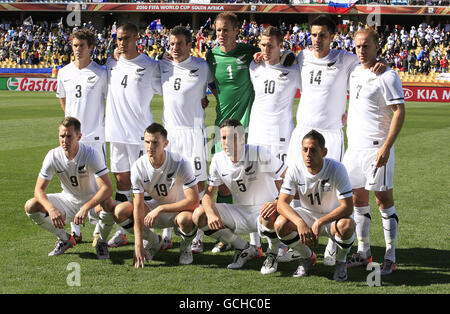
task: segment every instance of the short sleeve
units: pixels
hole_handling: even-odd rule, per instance
[[[192,171],[192,169],[189,163],[183,159],[181,163],[178,175],[182,178],[183,185],[183,189],[187,189],[192,187],[196,185],[198,181]]]
[[[52,155],[53,155],[53,151],[49,151],[44,159],[41,169],[38,176],[45,180],[50,181],[51,181],[55,172],[55,168],[54,168],[52,160],[53,160]]]
[[[353,193],[348,174],[343,164],[338,164],[337,168],[336,169],[336,195],[338,199],[342,199],[352,197]]]
[[[103,159],[103,158],[99,152],[93,149],[91,149],[91,153],[90,164],[94,172],[94,176],[96,177],[100,177],[110,172],[106,165]]]
[[[281,179],[281,176],[286,168],[286,164],[281,160],[280,159],[275,157],[269,150],[264,148],[260,146],[258,146],[258,158],[263,171],[269,173],[275,179]]]
[[[394,71],[390,71],[382,76],[380,82],[381,87],[384,99],[387,105],[394,105],[404,103],[404,94],[401,81],[398,75]]]
[[[60,71],[57,76],[57,86],[56,97],[59,98],[66,98],[66,94],[63,83],[63,73],[64,72]]]
[[[214,156],[211,162],[210,168],[210,172],[207,180],[207,184],[211,186],[215,186],[216,187],[221,185],[222,183],[223,185],[223,181],[217,167],[217,160],[216,156]]]
[[[135,194],[140,194],[144,193],[144,188],[143,183],[140,177],[141,177],[137,166],[139,160],[132,166],[130,176],[132,189],[132,193]]]
[[[294,178],[294,168],[292,167],[290,167],[286,172],[285,178],[284,178],[282,186],[280,190],[281,193],[292,195],[295,195],[296,191],[297,184],[295,179]]]

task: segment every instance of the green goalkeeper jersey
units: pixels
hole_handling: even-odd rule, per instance
[[[254,100],[254,92],[249,73],[249,66],[253,58],[254,53],[258,52],[259,48],[239,42],[234,49],[226,53],[221,51],[220,47],[216,47],[208,52],[206,58],[215,80],[218,99],[218,103],[216,107],[216,118],[215,123],[218,127],[225,119],[233,118],[239,120],[246,129],[248,127],[250,115],[251,107]]]

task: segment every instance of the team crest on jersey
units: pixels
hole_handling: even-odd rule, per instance
[[[245,174],[248,175],[253,175],[256,171],[255,166],[254,168],[254,163],[251,163],[250,166],[246,167],[245,170]]]
[[[89,77],[88,76],[87,83],[95,83],[95,81],[96,75],[93,76]]]
[[[175,173],[176,172],[171,172],[173,173],[169,173],[167,176],[167,180],[171,180],[173,176]]]
[[[236,64],[244,64],[246,63],[244,59],[244,58],[247,56],[243,55],[236,58]]]
[[[145,71],[146,68],[140,68],[136,69],[136,75],[139,76],[144,76],[142,75],[146,74],[141,72]]]
[[[280,74],[278,78],[278,80],[282,81],[286,81],[288,79],[287,75],[288,77],[289,72],[284,72],[280,73]]]
[[[336,62],[337,61],[329,63],[327,65],[327,70],[336,70],[337,68],[338,67],[334,66]]]
[[[321,190],[322,192],[326,192],[331,191],[331,184],[329,182],[329,178],[327,179],[321,180],[320,185]]]
[[[198,74],[195,73],[200,70],[199,69],[199,68],[195,69],[189,71],[189,76],[192,77],[198,77]]]
[[[78,173],[83,174],[81,173],[86,173],[87,170],[85,165],[81,165],[83,166],[78,167]]]
[[[376,80],[377,80],[376,76],[375,78],[368,78],[368,79],[366,84],[372,86],[373,86]]]

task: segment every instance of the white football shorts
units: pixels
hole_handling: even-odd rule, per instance
[[[127,144],[114,142],[110,142],[110,161],[111,172],[116,173],[120,173],[127,172],[131,171],[131,168],[137,159],[142,156],[145,152],[145,148],[144,144]]]
[[[315,221],[322,217],[327,215],[329,213],[317,213],[301,207],[295,207],[294,210],[310,228],[311,228]],[[324,225],[322,225],[320,230],[319,235],[326,236],[333,239],[331,232],[332,224],[335,222],[331,222],[331,223]],[[353,218],[353,215],[350,217]]]
[[[62,193],[51,193],[47,195],[48,199],[53,206],[60,211],[65,218],[65,222],[73,222],[75,216],[78,212],[85,202],[79,201],[80,202],[75,201],[67,196],[66,194]]]
[[[331,130],[327,130],[319,129],[315,128],[315,130],[322,134],[325,140],[325,146],[327,149],[327,154],[325,157],[334,159],[341,162],[344,155],[345,148],[344,147],[344,135],[342,129]],[[289,165],[297,160],[302,158],[302,141],[304,136],[312,130],[312,128],[296,127],[292,133],[288,149],[287,158],[287,164]]]
[[[202,128],[178,127],[168,128],[167,127],[169,143],[167,149],[170,151],[175,152],[183,156],[192,165],[192,170],[198,181],[206,181],[207,177],[207,166],[206,131]]]
[[[348,149],[343,159],[343,163],[347,170],[352,188],[355,189],[364,187],[366,190],[377,191],[387,191],[393,188],[394,184],[394,174],[395,158],[394,147],[392,147],[390,153],[388,161],[386,165],[379,168],[375,168],[375,162],[378,148],[361,150],[352,149]]]
[[[247,234],[259,231],[258,230],[258,221],[262,205],[252,206],[240,206],[235,204],[221,203],[216,203],[216,207],[223,223],[226,226],[232,231],[237,234]]]
[[[158,229],[162,229],[166,228],[175,227],[175,218],[179,213],[180,212],[175,212],[173,213],[162,213],[155,221],[152,228]],[[160,205],[158,201],[151,199],[153,200],[145,201],[146,206],[149,208],[150,212],[151,211],[157,207],[159,205]]]

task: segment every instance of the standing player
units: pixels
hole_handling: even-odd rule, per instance
[[[221,151],[221,141],[218,141],[219,135],[217,129],[224,120],[229,119],[238,119],[246,129],[249,123],[251,106],[254,100],[254,92],[249,73],[249,67],[254,55],[260,49],[250,45],[236,42],[237,35],[239,34],[239,22],[237,17],[234,13],[228,12],[224,12],[217,15],[215,22],[215,27],[218,41],[220,46],[208,51],[206,55],[206,59],[211,69],[212,74],[214,78],[216,91],[212,91],[217,95],[216,116],[215,125],[216,127],[214,152]],[[218,191],[217,202],[232,203],[232,198],[230,192],[225,186],[221,186]],[[251,236],[251,243],[257,247],[261,247],[260,240],[256,233]],[[212,251],[223,251],[228,248],[219,242]],[[258,255],[262,256],[262,249]]]
[[[335,281],[343,281],[347,280],[346,257],[354,240],[355,223],[351,217],[353,210],[352,192],[350,182],[345,167],[334,159],[325,158],[327,151],[324,138],[319,132],[312,130],[302,139],[302,159],[298,158],[296,163],[291,164],[288,169],[280,191],[277,210],[280,214],[275,223],[275,230],[281,241],[300,254],[300,263],[293,277],[301,277],[308,276],[310,267],[316,263],[317,259],[315,254],[308,246],[317,245],[320,234],[324,234],[337,243],[336,266],[334,277]],[[289,205],[297,192],[299,194],[301,206],[293,208]]]
[[[209,178],[205,194],[202,200],[202,206],[196,209],[193,216],[194,223],[203,230],[205,234],[225,243],[231,244],[236,249],[233,263],[228,265],[228,269],[238,269],[255,256],[255,248],[237,234],[245,234],[256,232],[267,237],[269,244],[266,260],[261,270],[263,274],[276,271],[277,264],[276,259],[278,248],[280,243],[273,230],[273,224],[276,212],[276,199],[278,191],[275,181],[281,181],[286,167],[282,161],[274,157],[262,147],[245,144],[245,132],[241,123],[235,119],[227,119],[220,125],[220,132],[223,151],[215,154],[211,162]],[[213,203],[213,197],[222,183],[226,185],[235,200],[235,204]]]
[[[216,118],[215,123],[218,127],[224,120],[233,118],[239,120],[246,129],[249,122],[251,106],[254,99],[254,92],[250,78],[249,71],[249,66],[255,53],[260,50],[256,47],[242,43],[237,43],[236,38],[239,32],[239,25],[237,17],[234,13],[229,12],[219,13],[215,20],[215,25],[217,37],[220,46],[208,51],[206,55],[206,59],[210,67],[215,80],[217,95]]]
[[[167,133],[163,126],[157,123],[153,123],[145,129],[144,140],[146,154],[136,161],[131,170],[131,178],[134,197],[133,202],[125,202],[116,206],[115,215],[116,221],[123,227],[132,232],[134,224],[135,248],[134,264],[136,268],[143,267],[146,260],[150,261],[161,248],[163,241],[162,237],[152,232],[150,228],[176,228],[181,237],[179,263],[184,265],[193,263],[191,243],[196,233],[196,229],[192,221],[192,212],[199,204],[197,181],[188,162],[184,160],[182,156],[166,150],[168,144]],[[147,192],[151,197],[151,201],[145,201],[144,192]]]
[[[89,29],[81,29],[72,33],[71,38],[71,44],[74,55],[74,61],[61,69],[58,73],[57,82],[57,91],[56,96],[59,98],[60,104],[66,116],[71,116],[77,118],[81,123],[83,136],[81,142],[97,150],[104,159],[106,165],[106,149],[105,140],[104,119],[105,103],[107,91],[107,77],[106,70],[91,60],[91,54],[95,44],[95,36]],[[79,226],[71,222],[72,235],[79,243],[82,238]]]
[[[82,136],[80,123],[76,118],[67,117],[60,123],[58,131],[60,147],[51,150],[46,155],[35,186],[34,197],[26,202],[25,207],[26,213],[36,224],[57,236],[58,240],[54,250],[47,255],[52,256],[60,255],[76,244],[73,235],[69,235],[64,229],[65,221],[74,221],[76,225],[84,224],[89,212],[99,205],[103,208],[100,214],[99,226],[100,238],[96,245],[97,255],[99,259],[109,258],[107,243],[107,237],[114,223],[113,213],[114,203],[111,197],[113,190],[108,171],[103,156],[89,146],[79,143]],[[61,182],[62,193],[47,194],[46,190],[55,173]]]
[[[177,26],[171,30],[169,38],[170,54],[172,60],[164,59],[159,61],[164,108],[162,120],[168,132],[169,145],[167,150],[179,153],[190,162],[195,175],[198,181],[198,188],[200,196],[204,189],[204,184],[207,178],[206,128],[204,122],[205,112],[202,106],[202,100],[205,96],[208,84],[214,81],[207,63],[203,59],[190,56],[192,45],[192,35],[186,27]],[[197,253],[203,251],[202,234],[199,230],[199,235],[193,242],[193,251]],[[171,230],[165,230],[163,239],[171,238]]]
[[[301,96],[296,117],[297,125],[293,132],[288,150],[288,166],[291,162],[290,155],[294,158],[300,154],[302,138],[312,129],[318,130],[324,137],[327,144],[327,157],[341,162],[344,154],[344,143],[343,122],[346,116],[347,92],[350,73],[359,62],[357,56],[344,50],[338,50],[330,49],[330,45],[334,36],[336,27],[330,16],[322,15],[313,20],[311,24],[311,36],[313,51],[305,49],[297,57],[301,72],[302,83],[301,88]],[[334,265],[336,247],[333,241],[329,240],[324,256],[324,265]],[[380,64],[380,72],[384,72],[385,66]]]
[[[117,33],[117,43],[120,56],[117,61],[110,58],[106,64],[108,75],[108,90],[105,127],[106,139],[110,144],[111,170],[114,174],[117,183],[115,200],[119,202],[131,200],[131,190],[130,171],[133,164],[138,158],[144,154],[144,139],[142,135],[143,130],[154,121],[150,106],[151,101],[155,93],[161,94],[160,87],[160,75],[158,63],[146,55],[138,53],[136,43],[139,38],[137,27],[130,23],[119,26]],[[124,245],[127,241],[123,230],[118,230],[108,244],[113,247]]]
[[[252,106],[250,118],[248,137],[248,144],[261,145],[271,149],[272,153],[285,162],[290,138],[294,128],[293,115],[293,105],[297,89],[300,88],[300,72],[297,65],[287,67],[280,64],[281,52],[283,41],[283,37],[281,32],[277,27],[269,26],[262,33],[260,44],[263,62],[259,63],[252,62],[250,65],[250,76],[255,92],[255,99]]]
[[[395,161],[394,150],[394,143],[402,127],[405,117],[404,95],[401,82],[396,72],[389,68],[382,75],[376,75],[369,70],[376,61],[379,46],[377,33],[370,29],[363,29],[355,33],[355,42],[356,52],[361,64],[357,66],[351,74],[350,83],[350,97],[347,132],[348,142],[348,149],[344,158],[344,163],[349,173],[354,195],[356,230],[358,241],[358,250],[348,262],[349,267],[367,265],[372,259],[369,237],[371,220],[369,202],[369,191],[374,191],[377,204],[381,213],[386,245],[386,251],[381,269],[381,275],[387,275],[393,272],[396,267],[395,263],[396,259],[395,252],[398,227],[398,218],[393,197],[394,165]]]

